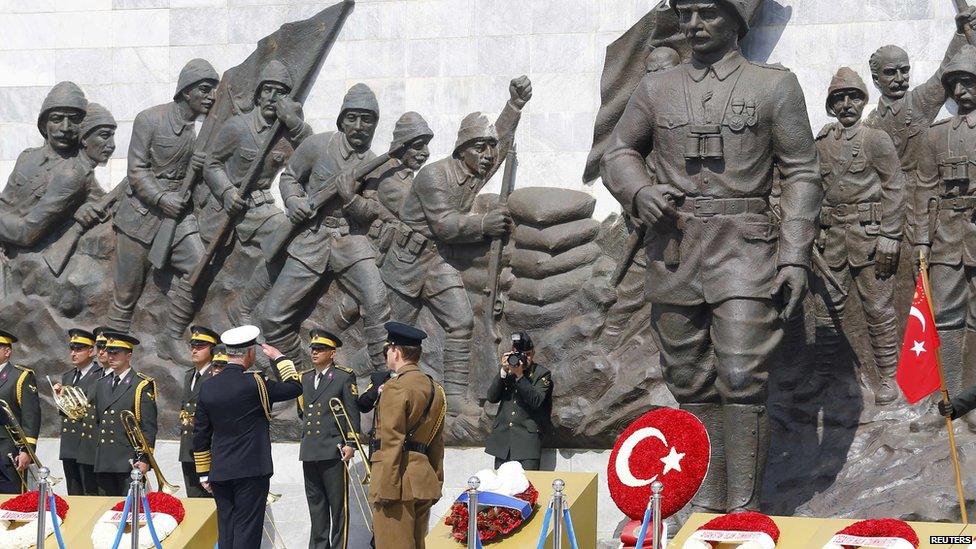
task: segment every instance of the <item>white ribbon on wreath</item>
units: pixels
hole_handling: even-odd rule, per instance
[[[37,541],[37,519],[33,519],[9,530],[8,529],[12,521],[4,520],[0,520],[0,549],[26,549],[35,545]],[[53,534],[54,528],[51,522],[50,514],[49,512],[45,518],[45,537]],[[57,516],[59,526],[62,520]]]
[[[682,549],[712,549],[716,543],[728,544],[722,546],[736,547],[740,549],[774,549],[776,545],[775,541],[767,534],[763,532],[730,531],[708,530],[698,530],[683,544]]]
[[[91,537],[94,548],[112,548],[119,526],[118,518],[121,513],[117,511],[108,511],[102,515],[93,528]],[[161,544],[174,530],[179,525],[173,516],[167,514],[152,512],[153,526]],[[139,527],[139,548],[144,549],[151,549],[154,545],[147,523]],[[131,533],[123,532],[119,547],[131,547]]]
[[[836,535],[824,545],[823,549],[843,549],[847,547],[875,548],[884,549],[915,549],[914,545],[902,538],[894,537],[868,537],[839,534]]]

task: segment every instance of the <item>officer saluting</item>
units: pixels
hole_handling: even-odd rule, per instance
[[[12,352],[12,346],[19,340],[12,334],[0,329],[0,399],[7,402],[26,434],[28,444],[36,446],[41,421],[40,410],[36,379],[33,370],[9,362]],[[0,493],[21,493],[22,489],[20,477],[17,470],[24,471],[31,461],[25,449],[16,447],[9,436],[0,436],[0,473],[3,477],[0,481]],[[0,416],[0,425],[7,423],[8,419],[4,416]],[[16,470],[11,460],[17,460]]]
[[[154,447],[157,433],[156,385],[152,378],[136,372],[131,365],[133,351],[140,341],[126,333],[108,331],[104,333],[107,339],[106,347],[111,374],[96,382],[95,397],[93,404],[96,415],[95,435],[98,441],[95,459],[95,472],[99,496],[124,496],[128,491],[132,467],[130,460],[145,474],[148,470],[148,456],[135,453],[121,420],[121,413],[127,410],[132,412],[150,447]]]
[[[68,495],[84,495],[96,489],[93,470],[86,467],[83,473],[82,466],[78,461],[79,451],[83,438],[90,434],[87,421],[88,407],[85,411],[86,417],[75,420],[61,412],[62,427],[60,443],[60,458],[63,464]],[[68,331],[69,357],[73,367],[62,375],[59,383],[54,384],[54,391],[60,396],[65,386],[71,386],[82,390],[86,396],[92,395],[94,383],[102,377],[102,369],[94,362],[95,350],[95,335],[91,332],[81,329],[72,329]]]
[[[355,448],[343,441],[352,439],[355,433],[343,433],[343,427],[337,424],[330,410],[330,400],[335,397],[341,400],[354,430],[360,431],[360,419],[356,404],[358,393],[355,376],[352,370],[334,363],[335,352],[343,344],[338,337],[326,330],[314,329],[310,331],[310,355],[314,368],[302,372],[303,396],[298,397],[299,417],[304,421],[299,457],[302,462],[306,492],[311,522],[309,549],[346,548],[348,535],[348,473],[344,464],[354,456]]]
[[[197,399],[201,388],[203,379],[212,375],[212,352],[218,341],[218,334],[209,328],[201,326],[192,326],[189,344],[192,367],[187,369],[185,376],[181,407],[179,417],[181,435],[180,435],[179,458],[181,465],[188,497],[209,497],[209,493],[200,485],[192,454],[193,422]]]
[[[201,485],[214,494],[218,515],[219,546],[224,549],[257,548],[261,543],[263,521],[273,467],[270,436],[271,407],[273,403],[295,399],[302,393],[301,383],[293,362],[269,345],[261,346],[278,371],[281,381],[266,380],[258,373],[244,372],[255,363],[255,345],[261,331],[255,326],[242,326],[223,333],[220,340],[227,346],[229,362],[219,374],[204,380],[197,400],[194,421],[193,454]]]
[[[370,444],[374,454],[369,497],[373,505],[374,533],[377,548],[423,549],[431,507],[440,498],[443,481],[443,422],[446,412],[446,398],[443,388],[420,370],[418,365],[422,351],[421,345],[427,334],[421,330],[398,322],[385,323],[388,333],[385,349],[387,365],[398,376],[385,384],[383,397],[377,409],[376,439]]]

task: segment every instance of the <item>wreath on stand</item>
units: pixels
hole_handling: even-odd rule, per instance
[[[24,549],[34,546],[37,540],[38,519],[37,515],[39,493],[34,490],[9,499],[0,505],[0,545],[0,549]],[[63,522],[69,507],[68,503],[59,496],[55,495],[55,510],[59,525]],[[45,535],[49,537],[54,531],[54,527],[49,514],[45,521]],[[45,510],[50,512],[50,504],[48,500],[45,504]]]
[[[684,544],[682,549],[712,549],[721,544],[725,546],[736,546],[740,549],[771,549],[775,548],[780,536],[780,531],[775,523],[769,516],[756,512],[734,513],[715,518],[701,526]]]
[[[863,546],[878,547],[886,547],[892,549],[917,549],[920,543],[918,535],[908,523],[902,520],[890,519],[876,519],[857,522],[841,530],[825,545],[823,549],[852,549]]]
[[[527,478],[521,465],[517,462],[509,462],[501,465],[496,473],[490,470],[483,470],[476,474],[481,483],[478,496],[479,506],[477,521],[481,542],[497,541],[519,528],[531,516],[540,494]],[[465,492],[455,501],[444,523],[452,528],[452,537],[460,543],[467,544],[468,512],[467,493]]]
[[[151,516],[151,528],[161,542],[168,537],[183,520],[185,516],[185,509],[178,498],[162,492],[149,492],[146,496],[149,503],[148,513],[144,507],[140,507],[141,511],[139,519],[140,523],[145,525],[139,527],[139,546],[143,549],[154,547],[150,525],[146,519]],[[108,548],[113,547],[126,504],[126,500],[122,500],[100,517],[93,528],[91,537],[94,547],[101,548]],[[124,530],[119,547],[131,547],[131,532]]]

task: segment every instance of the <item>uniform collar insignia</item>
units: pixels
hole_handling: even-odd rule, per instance
[[[732,50],[724,57],[716,63],[709,65],[702,64],[693,58],[687,66],[691,77],[695,82],[701,82],[711,71],[721,81],[725,80],[739,69],[743,63],[744,59],[738,50]]]

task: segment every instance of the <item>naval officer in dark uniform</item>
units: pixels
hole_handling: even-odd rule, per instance
[[[201,485],[196,471],[192,454],[193,434],[193,420],[198,396],[204,379],[212,375],[213,351],[218,342],[218,334],[209,328],[201,326],[192,326],[189,340],[191,368],[187,369],[184,378],[184,385],[179,416],[180,430],[179,460],[181,465],[188,497],[211,497]]]
[[[541,438],[551,420],[552,400],[552,384],[550,370],[534,362],[534,345],[529,335],[523,331],[512,335],[512,351],[502,355],[501,368],[492,381],[487,394],[488,402],[500,404],[486,447],[486,453],[495,456],[495,468],[508,461],[519,461],[525,470],[539,470],[541,455]]]
[[[91,332],[81,329],[70,329],[68,333],[69,359],[73,367],[62,375],[60,382],[53,385],[54,391],[61,396],[65,386],[77,387],[88,397],[93,394],[94,383],[102,377],[102,369],[95,361],[95,335]],[[85,495],[90,490],[95,491],[93,474],[87,475],[82,473],[82,466],[78,461],[79,451],[83,438],[90,433],[87,418],[89,406],[84,409],[85,416],[79,419],[71,419],[64,412],[60,412],[61,419],[60,456],[64,470],[66,486],[69,495]],[[86,488],[86,482],[93,484]]]
[[[263,350],[275,366],[282,381],[265,380],[259,373],[244,372],[255,363],[255,344],[261,330],[253,326],[242,326],[223,333],[220,340],[227,346],[228,364],[219,374],[204,380],[197,401],[194,420],[193,452],[196,469],[203,487],[215,496],[218,518],[218,545],[223,549],[253,549],[261,546],[262,529],[273,466],[270,435],[271,407],[273,403],[293,400],[302,393],[300,377],[292,361],[271,345],[262,345]]]
[[[314,367],[302,373],[303,395],[298,398],[299,416],[303,423],[299,458],[302,463],[311,524],[309,549],[345,549],[348,542],[348,493],[349,477],[346,465],[356,452],[351,442],[360,430],[360,418],[357,405],[358,390],[355,375],[351,369],[335,364],[334,355],[343,342],[336,336],[326,330],[314,329],[310,333],[310,356]],[[330,401],[334,398],[340,399],[355,433],[346,431],[346,425],[337,423],[330,409]]]
[[[12,334],[0,329],[0,398],[8,403],[13,413],[25,432],[26,442],[32,448],[36,447],[41,421],[41,415],[35,374],[31,369],[13,364],[9,361],[13,351],[13,345],[19,340]],[[31,461],[25,447],[17,447],[11,437],[4,433],[0,438],[0,480],[0,493],[20,493],[27,489],[22,484],[20,474],[24,474]],[[5,415],[0,414],[0,426],[9,421]]]

